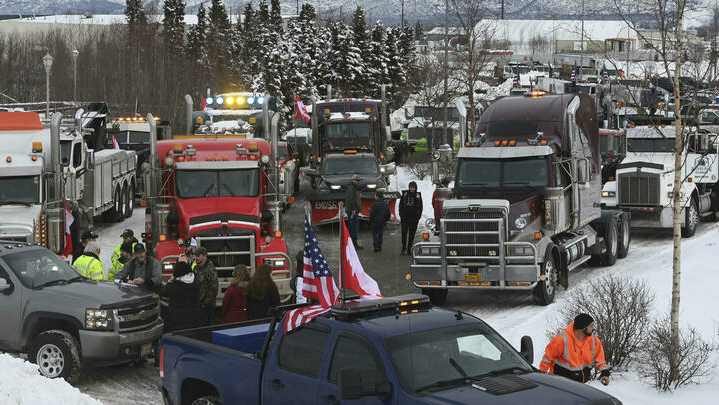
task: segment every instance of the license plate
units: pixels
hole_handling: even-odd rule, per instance
[[[141,356],[148,356],[151,351],[152,347],[152,343],[148,343],[141,346]]]
[[[466,277],[466,281],[474,281],[478,282],[481,281],[481,274],[467,274]]]

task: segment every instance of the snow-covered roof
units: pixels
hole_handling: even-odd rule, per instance
[[[336,112],[331,114],[328,120],[331,121],[348,120],[346,119],[353,120],[370,120],[371,118],[370,114],[359,112],[350,112],[342,113]]]
[[[478,28],[482,30],[497,29],[497,38],[508,40],[514,44],[523,43],[528,43],[531,38],[538,37],[551,41],[556,40],[581,40],[582,24],[580,20],[487,20],[479,23]],[[613,38],[636,38],[636,34],[632,30],[628,31],[627,24],[623,21],[604,20],[598,21],[584,20],[584,40],[603,40]]]

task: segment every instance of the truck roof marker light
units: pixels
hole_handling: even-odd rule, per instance
[[[43,149],[43,145],[42,142],[32,142],[32,153],[41,153]]]
[[[501,143],[502,142],[498,140],[496,141],[495,142],[495,147],[499,147]]]
[[[317,161],[320,162],[322,161],[322,157],[317,157]]]
[[[648,128],[652,128],[653,127],[651,123],[650,125],[649,123]]]
[[[665,128],[666,126],[666,124],[661,124],[661,128]]]
[[[195,121],[198,124],[202,124],[203,122],[203,121],[202,117],[197,117]]]
[[[508,146],[508,140],[503,140],[501,143],[502,146]]]
[[[249,123],[251,124],[255,124],[257,123],[257,119],[256,117],[253,117],[249,118]]]
[[[621,107],[622,103],[618,101],[617,103],[616,101],[616,106],[619,107]]]
[[[422,235],[423,240],[429,240],[429,236],[430,236],[428,232],[424,232]]]
[[[370,107],[366,107],[368,108],[365,108],[365,112],[367,113],[371,113],[372,109]]]
[[[206,161],[211,161],[212,159],[212,157],[211,156],[207,156],[206,159]]]
[[[226,155],[225,154],[222,158],[223,161],[228,161],[229,159],[230,158]]]
[[[275,231],[274,233],[274,237],[277,238],[281,238],[282,236],[282,231]]]
[[[345,150],[344,153],[347,154],[356,154],[357,152],[357,150],[352,149],[350,150]]]
[[[159,238],[160,241],[166,241],[167,238],[166,235],[162,234],[164,235],[160,235]]]
[[[324,114],[326,115],[330,115],[331,111],[330,113],[330,109],[326,108],[328,109],[324,109]]]
[[[509,143],[510,146],[516,146],[516,140],[511,140]]]
[[[534,235],[535,240],[540,240],[542,237],[542,233],[540,232],[535,232]]]
[[[220,161],[221,159],[221,157],[219,156],[215,156],[214,159],[214,161]]]
[[[11,163],[12,161],[12,157],[8,156],[7,158],[6,156],[6,161],[7,163]]]

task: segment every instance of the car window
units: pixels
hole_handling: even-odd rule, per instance
[[[311,327],[307,326],[301,327],[284,336],[280,345],[278,356],[278,362],[280,367],[287,370],[317,378],[326,342],[329,335],[329,328],[316,324]]]
[[[340,371],[344,368],[350,368],[364,372],[374,372],[383,371],[382,363],[374,347],[370,345],[367,341],[357,336],[349,335],[340,335],[334,349],[328,380],[336,383],[339,379]]]

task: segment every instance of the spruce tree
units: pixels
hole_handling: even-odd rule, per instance
[[[206,11],[203,4],[200,4],[197,15],[197,24],[191,27],[188,32],[187,36],[186,53],[190,60],[194,61],[202,67],[207,67],[207,52],[205,47],[207,35],[207,28]]]
[[[372,74],[370,84],[373,97],[379,97],[381,92],[381,84],[389,84],[389,79],[388,64],[385,46],[385,31],[381,21],[377,21],[372,30],[371,35],[369,64],[369,68]]]
[[[271,4],[270,15],[269,21],[272,28],[273,33],[277,34],[277,38],[281,35],[282,31],[282,23],[281,6],[279,0],[271,0]]]
[[[396,105],[400,101],[399,93],[406,83],[406,77],[404,67],[398,47],[401,34],[399,27],[392,27],[387,30],[385,45],[385,55],[387,59],[388,69],[389,95],[391,93],[391,104]]]
[[[352,96],[366,96],[371,91],[370,87],[372,74],[368,68],[367,63],[370,59],[370,50],[367,32],[367,25],[365,19],[365,14],[359,5],[353,14],[352,23],[352,50],[355,61],[352,66],[356,74],[355,78],[352,82]]]
[[[184,46],[184,27],[185,5],[184,0],[165,0],[163,7],[164,16],[163,23],[164,34],[166,46],[176,55],[181,54]]]
[[[231,25],[222,0],[212,0],[211,3],[208,16],[210,29],[208,29],[206,42],[208,54],[212,63],[212,73],[215,80],[215,85],[219,89],[225,90],[231,83],[230,67],[232,63],[231,54],[232,45],[231,36]]]
[[[124,13],[127,19],[128,35],[131,46],[137,47],[137,43],[141,38],[142,33],[144,32],[147,25],[147,17],[142,5],[142,0],[126,0],[126,8]]]
[[[301,8],[299,18],[302,21],[314,21],[317,17],[315,8],[310,4],[308,3],[304,3]]]
[[[424,29],[420,21],[418,20],[415,25],[414,32],[415,36],[415,40],[420,40],[418,41],[424,40]]]

